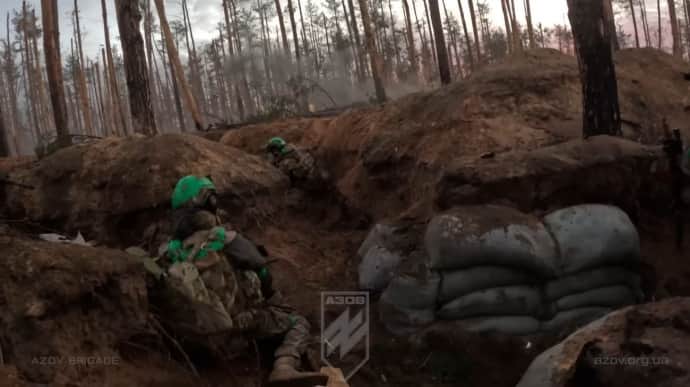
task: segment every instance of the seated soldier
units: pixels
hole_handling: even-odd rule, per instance
[[[250,335],[255,338],[283,337],[282,343],[275,352],[275,362],[269,378],[269,386],[285,385],[309,387],[326,384],[328,378],[320,373],[298,371],[300,360],[306,349],[310,328],[308,321],[288,306],[280,304],[275,299],[267,300],[262,289],[272,293],[269,273],[265,261],[254,244],[236,232],[221,227],[216,214],[217,200],[213,183],[207,178],[187,175],[177,183],[173,193],[172,204],[175,211],[174,236],[168,247],[167,256],[174,263],[167,272],[180,283],[190,283],[187,273],[180,273],[182,267],[188,272],[198,270],[204,286],[199,283],[198,288],[206,288],[208,296],[191,294],[190,298],[211,305],[217,299],[214,309],[219,310],[221,316],[229,316],[232,321],[224,325],[231,325],[236,332]],[[184,290],[188,295],[194,291]]]

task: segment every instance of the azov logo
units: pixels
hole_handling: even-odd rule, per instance
[[[369,329],[370,317],[368,292],[323,292],[322,297],[321,320],[321,356],[323,361],[330,366],[342,370],[347,380],[368,361],[370,354],[370,333]]]
[[[359,296],[327,296],[325,302],[326,305],[366,305],[367,301],[367,297],[361,295]]]

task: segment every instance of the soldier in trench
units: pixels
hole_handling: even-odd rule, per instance
[[[253,243],[236,232],[222,227],[217,214],[217,200],[215,186],[209,178],[195,176],[186,176],[177,183],[172,196],[172,205],[175,212],[173,240],[169,242],[166,255],[171,264],[168,270],[168,284],[189,300],[209,306],[213,311],[213,322],[206,321],[206,325],[259,339],[275,337],[282,337],[282,342],[274,353],[275,359],[268,383],[272,386],[306,386],[325,385],[328,378],[320,373],[298,371],[310,337],[310,324],[291,307],[280,302],[280,293],[273,291],[271,277],[264,258]]]

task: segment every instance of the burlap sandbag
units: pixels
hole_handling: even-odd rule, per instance
[[[360,246],[357,253],[359,257],[364,257],[370,249],[376,246],[385,247],[390,245],[392,239],[394,234],[395,229],[393,226],[384,224],[376,224],[369,232],[367,236]]]
[[[391,304],[406,308],[420,310],[435,309],[437,304],[437,300],[440,283],[440,276],[436,273],[431,272],[424,279],[419,279],[406,275],[399,275],[393,278],[388,286],[381,295],[381,300],[385,300]]]
[[[612,286],[596,288],[580,293],[566,296],[555,301],[555,306],[557,310],[562,311],[585,307],[607,307],[616,308],[633,304],[636,302],[637,298],[636,292],[628,287],[623,285]]]
[[[555,332],[566,328],[573,329],[586,324],[610,312],[613,309],[604,307],[585,307],[558,312],[551,320],[542,323],[541,328],[542,332]]]
[[[453,320],[467,319],[472,317],[499,316],[538,316],[542,309],[542,303],[540,292],[538,288],[526,286],[510,286],[484,290],[474,292],[451,301],[443,305],[437,312],[437,317],[442,319]]]
[[[402,261],[400,254],[392,252],[385,248],[380,246],[374,246],[369,249],[362,259],[358,267],[358,280],[360,289],[375,291],[380,291],[386,288],[395,274],[397,269]]]
[[[477,266],[464,269],[441,271],[441,286],[439,294],[439,301],[444,303],[476,291],[506,286],[521,285],[532,285],[540,283],[538,278],[526,271],[502,266]]]
[[[553,301],[569,295],[576,294],[600,287],[618,285],[626,285],[632,289],[640,289],[641,280],[640,275],[628,269],[617,266],[609,266],[594,269],[574,274],[564,276],[546,283],[544,289],[547,300]]]
[[[379,317],[385,328],[391,333],[398,335],[406,335],[411,334],[434,322],[435,320],[435,312],[433,308],[423,309],[413,309],[394,304],[384,295],[380,299],[378,307],[379,313]]]
[[[512,335],[528,335],[537,333],[540,329],[540,321],[531,316],[495,316],[497,317],[479,318],[475,318],[457,321],[467,331],[480,333],[487,332],[495,332]]]
[[[449,212],[434,217],[428,225],[425,235],[425,245],[429,258],[429,265],[432,269],[447,270],[455,270],[481,265],[495,265],[511,267],[534,272],[542,277],[551,278],[556,276],[556,269],[559,265],[557,252],[554,241],[539,220],[511,208],[498,206],[471,206],[457,208]]]
[[[398,335],[403,335],[411,333],[433,322],[435,317],[436,302],[440,280],[439,274],[431,273],[424,279],[419,279],[404,275],[394,277],[381,296],[379,303],[379,316],[384,326],[392,333]]]
[[[640,261],[640,245],[639,236],[634,225],[626,213],[617,207],[595,204],[589,204],[570,207],[556,211],[544,217],[544,223],[557,242],[562,260],[560,271],[564,274],[576,273],[593,268],[609,265],[622,265],[633,266]]]

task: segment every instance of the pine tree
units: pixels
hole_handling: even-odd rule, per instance
[[[142,16],[138,0],[116,0],[116,11],[124,58],[132,119],[133,131],[151,136],[157,134],[157,130],[151,98],[150,86],[146,62],[146,58],[143,39],[139,28],[142,20]]]
[[[621,135],[621,123],[617,82],[608,28],[599,28],[605,24],[604,7],[601,0],[568,0],[569,16],[575,40],[576,53],[578,57],[582,87],[583,103],[583,137],[605,134],[612,135]]]
[[[57,136],[57,142],[60,147],[71,144],[68,127],[66,102],[65,102],[60,49],[59,32],[59,27],[57,13],[57,0],[42,0],[41,4],[42,8],[42,17],[44,29],[44,50],[48,76],[51,101],[53,109],[53,113]]]

